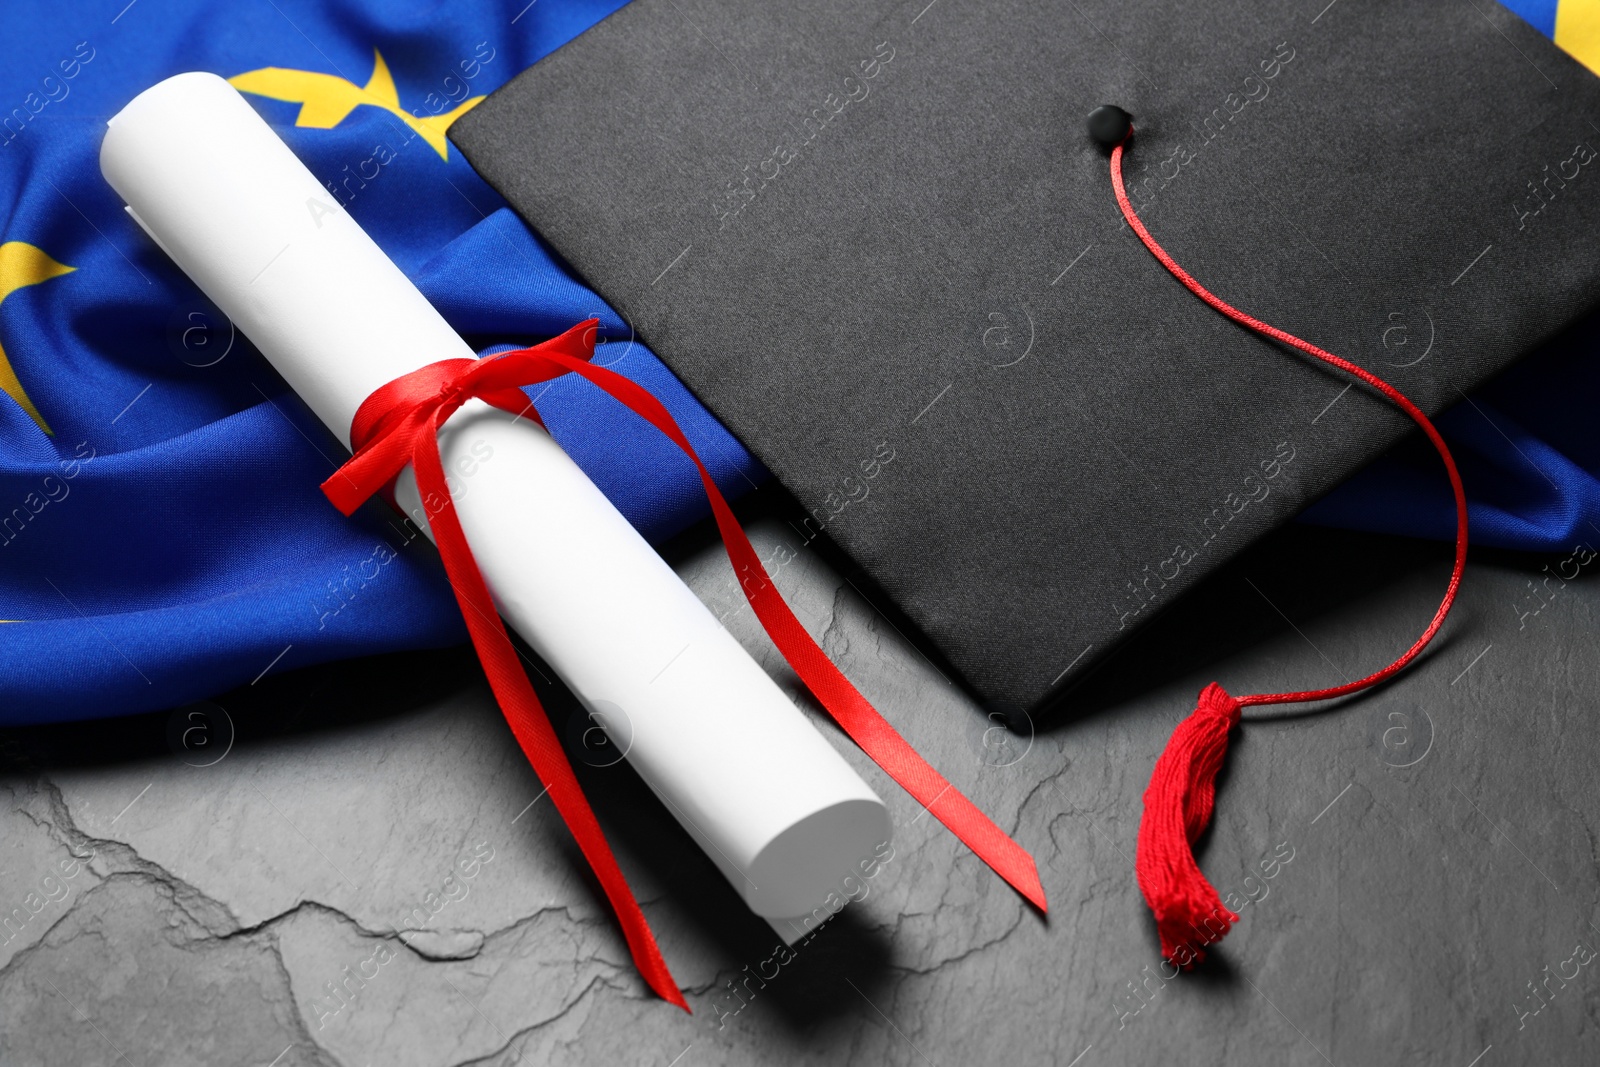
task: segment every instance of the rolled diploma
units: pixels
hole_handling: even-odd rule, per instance
[[[791,941],[803,931],[797,919],[811,916],[890,837],[890,819],[879,798],[541,427],[474,400],[449,420],[438,437],[461,523],[501,613],[561,676],[616,743],[628,743],[627,759],[759,915]],[[354,411],[375,388],[429,363],[476,355],[233,87],[213,74],[186,72],[141,93],[110,121],[100,154],[101,169],[136,221],[253,342],[326,425],[346,443]],[[406,468],[395,495],[409,515],[424,518],[413,471]]]

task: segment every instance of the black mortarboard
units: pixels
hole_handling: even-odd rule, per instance
[[[1600,295],[1600,177],[1596,79],[1490,0],[1149,3],[939,0],[894,4],[638,0],[524,73],[451,127],[451,136],[486,180],[639,330],[642,337],[811,512],[808,531],[826,533],[860,565],[982,698],[1002,710],[1038,709],[1201,577],[1389,446],[1412,426],[1390,406],[1312,362],[1215,314],[1159,269],[1120,217],[1088,115],[1109,100],[1138,127],[1125,166],[1133,205],[1170,252],[1222,298],[1381,374],[1434,413],[1591,307]],[[1428,341],[1425,357],[1392,354],[1383,341],[1398,321]]]

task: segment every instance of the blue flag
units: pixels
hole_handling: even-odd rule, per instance
[[[461,334],[482,353],[535,342],[594,314],[604,325],[597,360],[646,386],[667,404],[730,496],[764,481],[765,471],[474,173],[444,137],[450,123],[520,71],[620,6],[615,0],[528,2],[112,0],[9,10],[0,107],[0,621],[0,725],[123,714],[175,706],[275,673],[337,658],[464,642],[465,631],[434,554],[414,529],[376,505],[343,519],[317,488],[346,454],[248,343],[126,215],[96,165],[105,121],[144,88],[183,70],[209,70],[228,78]],[[1475,542],[1567,552],[1580,540],[1600,545],[1600,442],[1584,429],[1600,388],[1586,327],[1567,342],[1537,355],[1442,419],[1472,493]],[[585,383],[569,377],[532,391],[554,436],[645,537],[659,542],[707,513],[695,472],[668,441]],[[1315,522],[1447,539],[1453,534],[1449,491],[1431,454],[1399,450],[1311,509]],[[1396,323],[1394,358],[1402,362],[1428,343],[1421,324]],[[1548,32],[1558,32],[1552,4],[1521,12]]]

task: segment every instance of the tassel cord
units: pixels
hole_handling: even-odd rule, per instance
[[[1453,492],[1457,518],[1453,567],[1447,588],[1427,628],[1406,651],[1383,668],[1355,681],[1326,688],[1235,697],[1214,683],[1201,692],[1195,712],[1178,725],[1156,763],[1145,796],[1136,859],[1136,871],[1141,891],[1157,922],[1163,958],[1185,968],[1205,959],[1203,946],[1215,943],[1228,933],[1240,917],[1225,905],[1196,863],[1192,848],[1211,820],[1215,798],[1215,779],[1226,757],[1229,733],[1239,724],[1243,707],[1322,701],[1365,690],[1398,674],[1424,650],[1438,633],[1455,602],[1464,571],[1468,545],[1468,509],[1462,480],[1451,452],[1431,420],[1413,402],[1388,382],[1351,362],[1235,308],[1211,292],[1182,268],[1148,231],[1130,202],[1122,178],[1122,158],[1133,133],[1131,125],[1111,153],[1110,175],[1120,212],[1146,248],[1178,281],[1215,310],[1248,329],[1292,347],[1360,381],[1400,408],[1424,433],[1443,461]]]

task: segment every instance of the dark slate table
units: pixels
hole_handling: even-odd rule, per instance
[[[869,599],[839,564],[800,544],[782,498],[766,493],[745,506],[764,557],[781,541],[798,552],[777,578],[804,621],[861,688],[952,780],[1036,853],[1053,910],[1039,917],[829,726],[823,727],[889,802],[897,823],[894,855],[857,901],[788,957],[626,766],[591,748],[580,770],[694,1011],[689,1017],[648,996],[575,850],[510,737],[467,650],[409,654],[289,673],[179,712],[4,734],[0,836],[0,1064],[150,1065],[773,1064],[1437,1064],[1446,1067],[1595,1062],[1600,1055],[1596,754],[1600,752],[1600,589],[1577,557],[1475,553],[1458,611],[1437,646],[1395,685],[1312,714],[1249,712],[1221,782],[1219,816],[1200,857],[1217,887],[1244,902],[1241,925],[1201,969],[1179,975],[1163,967],[1131,870],[1141,797],[1154,757],[1203,684],[1217,678],[1237,692],[1328,684],[1386,663],[1427,621],[1449,570],[1447,547],[1293,526],[1247,553],[1079,686],[1070,712],[1011,732],[997,727]],[[668,550],[675,566],[798,702],[812,707],[755,623],[716,544],[696,530]],[[565,724],[575,706],[555,693],[552,712]]]

